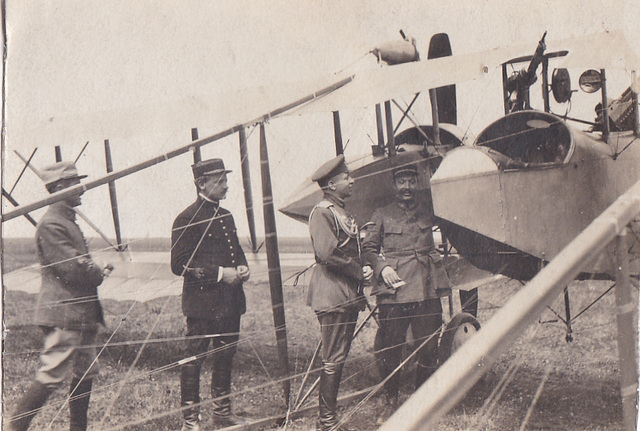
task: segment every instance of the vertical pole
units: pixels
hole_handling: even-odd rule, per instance
[[[55,146],[55,161],[57,162],[61,162],[62,160],[61,147],[59,146]]]
[[[391,107],[390,101],[385,101],[385,108],[386,124],[388,144],[388,150],[390,156],[395,156],[396,153],[395,148],[395,143],[393,131],[393,123]]]
[[[605,142],[608,140],[610,133],[609,117],[608,110],[607,92],[606,89],[606,78],[605,69],[601,69],[602,85],[601,89],[602,101],[602,108],[603,130],[602,128],[603,139]]]
[[[256,253],[258,250],[253,203],[250,173],[250,168],[248,154],[247,139],[245,127],[239,130],[239,146],[241,161],[241,165],[243,184],[245,203],[246,212],[250,237],[252,252]]]
[[[120,225],[115,182],[112,181],[108,183],[110,199],[116,237],[116,246],[118,251],[122,251],[126,248],[122,244],[121,232]],[[106,167],[107,174],[113,172],[113,167],[109,139],[104,140]]]
[[[435,147],[437,148],[441,146],[440,138],[439,115],[437,93],[436,89],[430,89],[429,92],[431,104],[432,113],[433,131],[433,138]],[[424,148],[426,154],[427,141],[425,140]]]
[[[508,97],[509,99],[509,94],[507,88],[508,77],[507,76],[507,65],[503,63],[502,68],[502,72],[503,94],[503,98],[504,112],[506,116],[509,112],[509,103]]]
[[[382,155],[385,153],[384,146],[384,134],[383,127],[382,110],[380,104],[375,104],[376,114],[377,138],[377,148],[373,150],[374,155]]]
[[[564,288],[565,317],[566,315],[566,330],[567,332],[565,338],[566,342],[573,342],[572,329],[572,322],[569,291],[568,286]]]
[[[636,429],[636,410],[638,383],[635,356],[637,348],[637,341],[634,336],[634,325],[638,325],[634,320],[634,313],[638,304],[632,299],[629,269],[629,262],[627,242],[627,229],[625,228],[616,238],[616,286],[615,290],[617,314],[617,330],[620,377],[620,387],[622,399],[624,430],[631,431]]]
[[[201,155],[201,151],[200,147],[194,147],[196,148],[192,148],[193,154],[194,164],[199,162],[202,160]],[[192,141],[197,141],[199,138],[198,129],[196,128],[192,128],[191,131]]]
[[[265,242],[266,246],[270,289],[274,324],[280,363],[282,367],[282,373],[288,377],[289,369],[287,339],[281,273],[278,249],[277,236],[268,155],[264,123],[260,123],[260,149],[264,220],[265,228]],[[283,384],[285,407],[289,407],[290,383],[287,379]]]
[[[334,135],[335,140],[336,156],[344,153],[344,150],[342,137],[340,120],[339,111],[333,111]]]
[[[542,92],[544,104],[544,108],[545,112],[550,112],[550,100],[549,96],[548,73],[548,58],[543,56],[542,65]]]
[[[632,78],[631,91],[633,108],[634,126],[634,132],[636,137],[640,137],[640,107],[638,103],[638,91],[639,93],[638,84],[639,84],[636,80],[637,74],[636,76],[636,71],[632,71]]]

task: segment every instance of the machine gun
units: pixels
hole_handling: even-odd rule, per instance
[[[543,60],[546,47],[545,40],[547,32],[545,32],[540,40],[527,68],[513,73],[508,79],[506,88],[509,93],[509,112],[514,112],[527,109],[531,109],[529,102],[529,87],[537,81],[536,72],[538,67]],[[515,92],[515,99],[511,98]]]

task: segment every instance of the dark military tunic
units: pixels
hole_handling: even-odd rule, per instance
[[[248,264],[238,239],[234,220],[230,212],[217,204],[199,197],[196,201],[182,212],[174,221],[172,232],[171,267],[174,274],[184,276],[182,300],[182,308],[184,315],[188,317],[212,319],[230,315],[242,315],[246,310],[245,296],[241,283],[231,285],[218,281],[223,267],[235,267]],[[184,268],[204,268],[205,276],[200,279]]]
[[[419,205],[409,208],[402,202],[395,202],[387,206],[375,210],[367,227],[362,246],[365,261],[371,265],[379,282],[372,293],[376,294],[387,289],[379,276],[386,265],[393,268],[406,285],[398,289],[394,294],[384,295],[378,296],[378,303],[404,303],[417,302],[449,295],[450,287],[441,257],[435,249],[432,231],[433,224],[429,212]]]
[[[407,329],[411,327],[414,340],[418,343],[429,340],[417,354],[418,363],[416,369],[416,387],[420,386],[435,369],[437,361],[437,350],[438,338],[434,335],[439,329],[442,322],[442,310],[439,297],[450,294],[449,281],[443,266],[442,259],[435,249],[432,232],[432,219],[429,211],[423,206],[415,204],[409,207],[405,202],[397,201],[385,207],[376,210],[366,231],[362,247],[365,260],[373,267],[376,278],[372,294],[377,294],[379,328],[375,337],[374,348],[383,378],[390,374],[402,361],[402,349],[406,339]],[[381,277],[381,272],[386,266],[390,266],[406,284],[394,291],[386,286]],[[385,390],[393,397],[397,396],[401,376],[397,373],[385,383]]]

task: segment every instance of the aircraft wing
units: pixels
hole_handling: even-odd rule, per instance
[[[385,101],[443,86],[460,83],[480,78],[492,72],[510,59],[533,50],[533,43],[524,45],[500,48],[476,53],[459,55],[389,66],[385,66],[357,72],[352,82],[336,91],[288,113],[295,114],[336,111],[345,109],[369,107]],[[622,32],[605,32],[586,36],[549,42],[546,52],[561,51],[569,51],[560,67],[614,68],[632,70],[640,70],[640,58],[631,47]]]

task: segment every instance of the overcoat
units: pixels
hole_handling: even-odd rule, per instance
[[[41,267],[42,284],[37,301],[34,324],[70,330],[96,330],[98,322],[104,324],[103,311],[98,298],[97,288],[103,281],[102,270],[92,261],[84,236],[75,221],[76,214],[73,208],[64,202],[58,202],[51,205],[38,224],[35,237],[37,251]]]
[[[217,203],[208,201],[199,196],[195,202],[178,215],[173,224],[172,232],[171,267],[174,274],[184,277],[182,299],[182,311],[185,316],[199,318],[214,318],[242,314],[246,311],[246,300],[241,282],[230,284],[219,281],[223,267],[235,267],[248,264],[238,238],[235,224],[232,214]],[[200,268],[204,270],[204,277],[199,278],[185,268]]]
[[[324,200],[313,209],[309,221],[309,227],[316,263],[309,284],[307,299],[307,304],[317,312],[344,311],[349,308],[362,306],[364,298],[358,290],[363,277],[359,249],[359,234],[355,221],[344,208],[344,201],[330,194],[325,194]]]
[[[362,249],[364,260],[372,266],[376,278],[372,294],[380,294],[377,299],[379,304],[418,302],[450,295],[450,284],[441,257],[435,249],[432,231],[433,223],[429,212],[420,204],[408,208],[404,202],[397,201],[389,205],[375,210],[364,234]],[[388,288],[381,279],[380,275],[385,266],[392,267],[406,284],[395,291]]]

